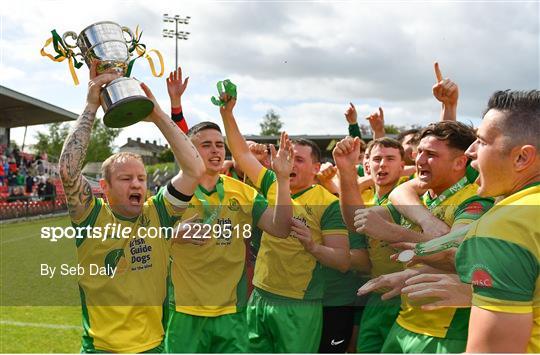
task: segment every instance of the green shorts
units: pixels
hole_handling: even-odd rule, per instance
[[[463,353],[466,348],[467,340],[461,340],[440,338],[412,332],[405,329],[395,323],[390,332],[384,344],[381,352],[386,353]]]
[[[322,329],[322,301],[307,301],[290,299],[269,293],[255,287],[248,304],[247,311],[247,317],[249,333],[249,343],[248,352],[253,353],[316,353],[319,347]]]
[[[380,293],[372,293],[368,300],[362,315],[356,347],[357,353],[379,353],[399,313],[400,309],[401,301],[400,297],[396,297],[382,302]]]
[[[247,332],[246,313],[242,312],[214,317],[195,316],[174,311],[171,311],[165,337],[165,353],[243,353],[247,351]]]

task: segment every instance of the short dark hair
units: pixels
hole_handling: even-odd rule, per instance
[[[399,150],[402,161],[405,157],[405,152],[403,147],[399,141],[395,139],[387,137],[383,137],[374,140],[371,142],[370,151],[371,154],[372,149],[377,146],[382,146],[388,148],[394,148]]]
[[[470,145],[476,140],[476,136],[475,131],[472,127],[457,121],[443,121],[430,124],[420,132],[419,137],[420,140],[429,136],[433,136],[439,140],[446,141],[449,147],[465,152]]]
[[[321,161],[321,155],[322,157],[321,151],[317,144],[313,141],[308,139],[302,138],[294,138],[296,139],[291,139],[291,140],[293,144],[297,144],[303,146],[307,146],[311,147],[311,156],[313,160],[314,161],[318,163]]]
[[[220,128],[216,123],[208,121],[204,121],[192,126],[188,131],[186,136],[191,137],[202,131],[206,130],[211,129],[217,130],[218,132],[223,133],[222,132]]]
[[[413,128],[400,132],[396,138],[398,142],[399,141],[400,145],[401,143],[402,145],[403,141],[407,135],[412,135],[410,134],[417,136],[420,131],[421,130],[414,128]]]
[[[508,144],[507,148],[512,148],[520,144],[532,144],[540,151],[540,141],[538,135],[540,131],[540,90],[518,91],[505,90],[496,92],[490,97],[484,116],[489,110],[494,109],[503,113],[504,117],[496,123],[503,136],[508,138]]]

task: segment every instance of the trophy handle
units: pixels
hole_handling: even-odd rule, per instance
[[[77,46],[76,41],[74,45],[69,44],[66,39],[66,37],[70,37],[75,41],[77,40],[78,36],[75,32],[71,31],[67,31],[69,32],[65,32],[62,37],[62,40],[65,46],[69,48],[77,48]]]
[[[128,27],[124,26],[122,26],[122,31],[128,34],[130,38],[125,42],[129,43],[132,47],[135,41],[135,37],[133,33]]]

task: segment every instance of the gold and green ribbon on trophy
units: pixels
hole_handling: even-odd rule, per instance
[[[129,77],[136,59],[143,57],[148,61],[153,77],[162,77],[164,72],[164,62],[161,53],[156,49],[147,50],[145,45],[140,42],[142,33],[137,25],[135,36],[128,27],[109,21],[101,21],[93,24],[82,30],[79,34],[69,31],[60,36],[55,29],[51,31],[52,37],[46,40],[41,50],[41,55],[57,62],[68,60],[70,72],[75,85],[79,84],[75,69],[81,68],[83,60],[90,67],[94,61],[97,61],[97,75],[112,69],[124,75],[112,81],[103,88],[100,95],[103,110],[105,114],[103,118],[105,125],[114,128],[129,126],[145,118],[152,112],[154,105],[141,88],[138,80]],[[160,70],[156,70],[151,54],[155,54],[159,62]],[[55,53],[51,54],[45,50],[52,44]],[[70,43],[66,40],[69,36],[76,44]],[[81,56],[82,61],[77,61],[76,56]],[[74,53],[75,48],[79,49],[81,53]],[[125,34],[129,35],[129,39],[126,39]]]

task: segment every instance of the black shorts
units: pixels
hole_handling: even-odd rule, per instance
[[[336,306],[334,307],[323,307],[323,326],[321,340],[319,348],[319,353],[345,353],[348,347],[352,334],[354,323],[355,313],[358,307],[352,306]]]

